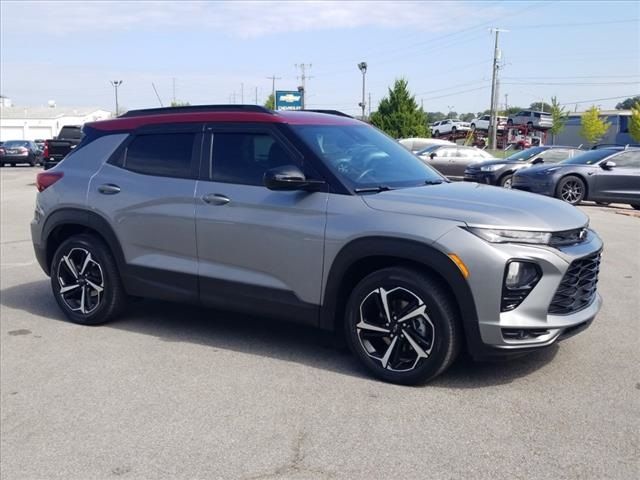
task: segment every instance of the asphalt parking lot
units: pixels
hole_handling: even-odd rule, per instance
[[[582,207],[606,244],[599,288],[606,303],[591,329],[550,349],[505,363],[475,363],[463,358],[430,385],[418,388],[390,385],[370,379],[349,355],[332,347],[329,339],[312,330],[193,307],[146,301],[135,302],[120,321],[100,327],[81,327],[65,321],[50,292],[48,280],[34,260],[29,230],[36,190],[33,184],[37,168],[2,168],[1,178],[0,366],[1,432],[0,475],[1,479],[99,479],[106,478],[157,479],[390,479],[458,478],[625,479],[638,478],[640,459],[640,218],[623,214],[631,210],[593,206]]]

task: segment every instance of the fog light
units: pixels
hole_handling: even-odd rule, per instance
[[[509,311],[514,309],[519,306],[533,289],[541,277],[541,272],[539,267],[535,263],[520,261],[512,261],[507,264],[504,276],[501,309],[502,312]]]
[[[537,267],[534,263],[515,261],[511,261],[508,266],[505,277],[505,286],[509,289],[518,289],[525,288],[536,282],[539,276]]]

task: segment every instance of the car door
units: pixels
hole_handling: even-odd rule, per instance
[[[596,170],[595,189],[589,193],[589,199],[611,202],[634,203],[640,203],[640,150],[628,150],[620,153],[600,162],[600,168]],[[615,167],[605,167],[604,163],[608,161],[615,163]]]
[[[110,224],[122,249],[126,265],[123,275],[131,294],[181,301],[197,301],[197,257],[194,195],[199,167],[200,149],[203,125],[172,126],[146,128],[133,133],[91,179],[88,191],[88,205]]]
[[[452,159],[456,154],[456,147],[452,146],[444,146],[437,149],[429,155],[429,159],[427,161],[428,164],[433,167],[441,173],[447,177],[451,169],[450,163]]]
[[[203,167],[196,191],[196,216],[201,300],[207,305],[293,318],[316,325],[321,291],[326,214],[328,195],[327,191],[271,191],[262,184],[265,170],[284,165],[298,165],[308,177],[320,178],[298,151],[272,125],[245,125],[229,127],[210,126],[207,131],[203,159]]]
[[[464,171],[467,166],[473,163],[484,160],[478,157],[476,149],[460,146],[455,149],[455,154],[450,157],[447,168],[447,176],[456,179],[462,179],[464,176]]]

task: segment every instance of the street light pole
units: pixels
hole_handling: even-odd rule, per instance
[[[118,87],[124,82],[121,80],[112,80],[110,82],[114,88],[115,92],[115,113],[116,117],[117,117],[119,113],[118,96]]]
[[[499,62],[501,57],[499,47],[499,33],[504,32],[508,32],[508,30],[494,28],[489,30],[495,35],[494,51],[492,73],[492,78],[490,114],[489,135],[489,149],[496,149],[497,131],[498,89],[498,76],[500,67]]]
[[[362,99],[359,105],[361,107],[362,113],[361,119],[364,120],[365,118],[365,109],[366,105],[365,96],[365,80],[367,68],[367,63],[365,62],[359,62],[358,67],[362,73]]]

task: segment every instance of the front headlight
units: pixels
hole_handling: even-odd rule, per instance
[[[482,166],[480,169],[482,172],[493,172],[498,170],[504,167],[506,165],[504,164],[495,164],[493,165]]]
[[[548,232],[526,231],[512,230],[494,229],[474,227],[468,227],[467,230],[482,239],[491,243],[519,243],[543,245],[548,245],[550,242],[552,237],[552,233]]]

